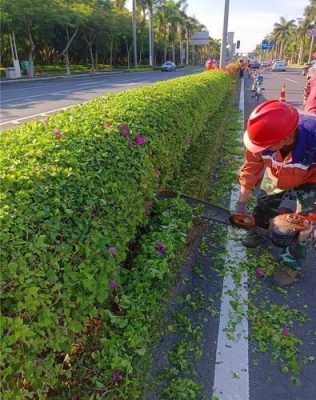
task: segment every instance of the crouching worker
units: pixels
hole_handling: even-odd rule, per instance
[[[254,215],[257,225],[268,229],[271,218],[283,213],[308,211],[314,208],[316,203],[316,115],[304,114],[299,114],[295,108],[283,102],[275,100],[270,100],[261,104],[251,113],[247,125],[247,130],[244,135],[245,154],[240,176],[240,194],[236,211],[246,213],[246,204],[253,189],[261,187],[260,194],[257,198],[257,204],[254,211]],[[283,248],[278,260],[281,267],[275,274],[274,278],[277,284],[284,286],[291,284],[300,277],[301,264],[305,256],[307,245],[315,232],[307,236],[301,235],[290,246]],[[255,247],[261,244],[262,239],[251,230],[243,244],[248,247]],[[316,256],[314,265],[316,267]]]

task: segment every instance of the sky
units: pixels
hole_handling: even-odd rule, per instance
[[[304,9],[308,4],[309,0],[230,0],[230,6],[229,31],[235,32],[235,40],[239,39],[241,42],[241,52],[248,52],[255,49],[256,44],[260,43],[264,36],[273,30],[273,24],[279,20],[280,16],[290,19],[294,19],[302,17]],[[188,14],[195,17],[206,26],[211,36],[215,38],[220,38],[222,29],[224,8],[225,0],[188,0]],[[131,0],[127,1],[131,4]]]

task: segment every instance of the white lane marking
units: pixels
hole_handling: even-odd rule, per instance
[[[18,124],[23,121],[41,116],[45,117],[49,114],[60,111],[65,110],[78,104],[82,104],[80,101],[79,103],[75,103],[65,107],[58,108],[44,112],[39,113],[19,118],[4,121],[0,122],[0,126],[8,124]],[[142,85],[147,84],[147,82],[131,82],[114,84],[113,87],[106,88],[108,87],[101,88],[98,85],[98,88],[102,89],[107,89],[110,91],[116,91],[116,87],[127,86]],[[75,88],[67,90],[60,92],[53,93],[53,95],[57,95],[65,93],[73,90]],[[47,93],[39,94],[38,95],[30,96],[27,98],[35,97],[39,97],[43,95],[47,95]],[[3,103],[15,100],[16,99],[9,99],[11,100],[6,100],[1,103]],[[184,75],[189,75],[186,74],[187,70],[180,70],[181,73],[185,72]],[[200,68],[193,72],[200,72],[202,68]],[[88,82],[81,84],[82,85],[87,85]],[[80,85],[80,83],[75,86],[77,87]],[[142,72],[137,72],[138,75]],[[149,84],[154,82],[148,82]],[[87,102],[87,100],[83,102],[83,103]],[[93,82],[88,83],[90,84]]]
[[[247,305],[248,293],[247,287],[248,281],[247,273],[243,273],[237,287],[230,270],[225,274],[223,285],[217,346],[215,372],[213,392],[220,400],[249,400],[249,371],[248,348],[248,320],[247,315],[248,309]],[[225,260],[227,268],[233,263],[235,269],[238,269],[240,261],[245,259],[246,253],[242,244],[238,241],[234,240],[232,228],[229,228],[228,237],[228,241],[226,247],[227,255]],[[238,200],[238,190],[235,184],[231,193],[230,208],[233,210]],[[240,103],[239,106],[243,116],[243,124],[244,122],[244,79],[241,83]],[[234,337],[228,336],[227,328],[229,327],[232,321],[237,324],[234,330]],[[237,298],[241,308],[238,314],[234,310],[231,303]]]
[[[73,87],[75,87],[81,84],[81,82],[99,83],[102,79],[106,78],[110,78],[114,75],[122,75],[120,74],[116,73],[109,76],[103,76],[103,75],[92,77],[83,76],[79,77],[70,77],[68,81],[61,81],[57,82],[64,86],[66,83],[70,83],[74,85]],[[29,92],[33,89],[44,88],[45,90],[45,86],[43,84],[31,86],[32,82],[26,82],[18,82],[24,84],[25,83],[29,85],[28,87],[10,89],[15,91],[16,92],[25,92],[25,91]],[[59,78],[66,78],[62,76],[63,77],[48,78],[46,79],[51,79],[51,80]],[[56,85],[56,82],[52,82],[52,84]],[[4,88],[0,90],[4,91]],[[80,82],[79,80],[80,77]]]
[[[75,93],[78,87],[81,86],[92,85],[91,88],[98,88],[102,89],[102,87],[100,87],[100,83],[94,82],[89,82],[85,83],[81,83],[76,85],[71,88],[67,89],[63,89],[59,91],[49,92],[44,92],[39,94],[28,96],[26,98],[27,100],[38,97],[45,96],[51,96],[62,95],[73,91],[75,95]],[[21,97],[14,97],[16,98],[11,98],[1,101],[0,99],[0,104],[3,104],[8,103],[12,101],[18,100],[22,100]],[[103,88],[107,89],[107,86]]]
[[[105,87],[100,86],[100,84],[98,84],[94,83],[92,87],[92,82],[90,83],[85,83],[79,84],[71,89],[66,89],[59,92],[45,93],[43,93],[35,95],[27,96],[27,100],[34,98],[45,96],[56,96],[63,95],[69,92],[75,92],[72,94],[76,94],[81,93],[80,91],[76,91],[76,88],[78,88],[78,86],[85,86],[90,85],[90,87],[85,88],[88,89],[94,89],[115,90],[117,88],[141,85],[143,85],[147,83],[142,81],[143,82],[135,82],[121,83],[113,84],[112,87],[108,87],[108,83]],[[0,99],[0,105],[6,104],[16,100],[21,100],[20,96],[17,98],[13,98],[2,101]],[[0,126],[7,122],[11,122],[9,121],[5,121],[1,123],[0,122]],[[34,116],[29,116],[31,117],[23,117],[23,119],[27,118],[31,118]],[[51,99],[45,99],[48,101]],[[18,120],[20,119],[15,119]]]
[[[101,82],[89,81],[91,82],[79,83],[68,89],[64,89],[60,91],[48,92],[49,93],[45,92],[39,94],[28,96],[27,95],[27,100],[43,96],[56,96],[65,94],[69,92],[74,92],[74,94],[76,94],[76,90],[80,88],[78,87],[85,86],[90,86],[90,89],[114,89],[117,87],[126,87],[145,84],[146,82],[142,81],[117,83],[105,82],[105,86],[103,87],[99,84],[103,82]],[[13,101],[20,100],[22,100],[21,97],[14,97],[16,98],[11,98],[4,100],[0,100],[0,104],[4,104],[9,103]],[[113,86],[109,87],[109,85],[110,84]],[[89,87],[85,88],[89,90]],[[29,92],[31,88],[27,90]]]
[[[48,115],[49,114],[54,113],[59,111],[63,111],[67,109],[76,105],[77,104],[72,104],[72,105],[64,107],[58,108],[44,112],[31,115],[15,119],[9,120],[4,121],[0,123],[0,126],[7,124],[18,124],[22,121],[27,120],[33,118],[40,117],[44,117]]]
[[[293,80],[289,78],[285,78],[285,80],[286,80],[293,83],[298,84],[298,82]]]
[[[43,96],[47,96],[48,94],[52,95],[56,95],[58,93],[56,92],[54,93],[43,93],[35,95],[27,96],[26,99],[28,100],[34,98]],[[0,104],[10,103],[11,101],[22,100],[24,100],[20,97],[14,97],[16,98],[12,98],[1,101],[0,99]]]

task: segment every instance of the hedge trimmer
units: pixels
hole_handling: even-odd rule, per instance
[[[204,200],[199,199],[183,194],[171,191],[164,191],[156,194],[157,200],[170,199],[180,197],[188,203],[192,208],[203,207],[203,211],[201,217],[210,221],[226,225],[234,226],[242,229],[255,231],[259,235],[272,241],[276,246],[285,247],[298,237],[301,232],[305,232],[311,231],[313,223],[316,223],[316,208],[306,213],[293,213],[281,214],[273,218],[270,224],[269,229],[265,229],[256,225],[255,217],[251,214],[239,213],[232,213],[228,210],[222,207],[215,205]]]

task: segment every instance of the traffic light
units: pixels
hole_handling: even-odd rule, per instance
[[[238,50],[240,47],[240,40],[237,40],[236,47]]]

